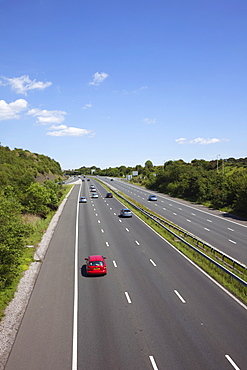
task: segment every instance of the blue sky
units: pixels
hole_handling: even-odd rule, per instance
[[[157,166],[169,160],[183,159],[187,163],[194,159],[239,158],[247,156],[247,2],[243,0],[118,0],[95,1],[69,0],[0,0],[0,141],[3,146],[25,149],[54,158],[65,169],[96,165],[101,168],[142,165],[149,159]]]

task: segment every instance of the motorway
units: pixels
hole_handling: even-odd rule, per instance
[[[247,221],[243,221],[235,219],[231,215],[208,209],[200,205],[192,204],[188,202],[170,197],[160,193],[154,192],[138,186],[129,183],[125,181],[115,179],[113,182],[108,178],[102,178],[104,182],[127,195],[141,204],[191,233],[240,262],[247,265]],[[154,193],[157,197],[157,202],[148,201],[148,196]]]
[[[5,370],[65,370],[69,369],[142,370],[146,369],[155,370],[172,369],[177,370],[206,369],[219,370],[246,369],[247,359],[246,342],[247,308],[228,294],[211,279],[147,226],[136,216],[124,219],[119,217],[119,212],[122,206],[116,198],[105,198],[106,190],[95,181],[91,180],[75,185],[59,221],[42,266],[25,315],[23,319]],[[107,257],[108,272],[107,276],[86,277],[84,258],[91,254],[101,254]],[[99,199],[91,199],[89,188],[90,183],[95,183],[99,195]],[[89,199],[87,204],[78,204],[78,196],[85,196]]]

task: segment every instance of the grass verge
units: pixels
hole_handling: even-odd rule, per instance
[[[13,298],[18,286],[19,282],[22,277],[24,272],[28,269],[31,263],[34,262],[34,254],[37,247],[49,225],[51,220],[56,212],[57,211],[50,212],[46,219],[42,219],[36,216],[31,215],[27,215],[24,217],[25,221],[31,223],[33,227],[33,231],[31,235],[26,240],[26,244],[30,247],[25,247],[23,254],[20,258],[18,268],[17,266],[16,276],[11,285],[0,291],[0,320],[4,315],[4,311],[9,303]],[[67,185],[63,187],[64,189],[64,193],[60,201],[60,205],[63,200],[71,189],[71,185]]]

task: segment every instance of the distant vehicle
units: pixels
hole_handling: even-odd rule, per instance
[[[130,210],[126,208],[127,209],[121,209],[120,214],[121,217],[132,217],[132,213],[131,210]]]
[[[79,199],[79,203],[87,203],[87,201],[86,197],[82,197]]]
[[[90,179],[87,179],[87,181],[90,181]]]
[[[107,258],[101,255],[92,255],[85,258],[86,262],[86,269],[87,275],[106,275],[107,273],[107,267],[105,259]]]
[[[113,198],[113,194],[111,193],[107,193],[106,196],[106,198]]]
[[[90,191],[91,189],[91,192],[95,192],[96,190],[96,188],[95,187],[91,187]]]
[[[109,181],[114,181],[114,179],[112,179]]]
[[[91,197],[94,198],[98,198],[98,194],[97,193],[93,193]]]
[[[154,195],[150,195],[148,198],[149,201],[157,201],[157,197]]]

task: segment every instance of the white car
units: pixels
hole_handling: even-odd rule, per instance
[[[97,193],[93,193],[91,197],[94,198],[98,198],[98,194]]]

